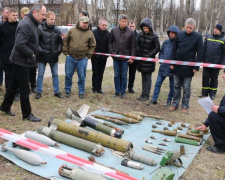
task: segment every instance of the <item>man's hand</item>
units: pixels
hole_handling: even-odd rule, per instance
[[[127,62],[131,64],[135,61],[133,59],[129,59]]]
[[[174,69],[174,65],[170,65],[170,69]]]
[[[193,70],[193,73],[196,73],[197,71],[198,70]]]
[[[200,126],[195,129],[196,130],[202,130],[203,131],[207,128],[204,124]]]
[[[219,106],[217,106],[213,105],[212,108],[213,112],[218,113]]]

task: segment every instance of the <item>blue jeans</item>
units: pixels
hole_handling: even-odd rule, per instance
[[[174,74],[173,76],[174,80],[174,93],[172,106],[174,107],[178,107],[181,97],[181,87],[183,87],[183,92],[182,105],[182,109],[188,109],[189,107],[189,103],[191,92],[191,85],[192,77],[181,77]]]
[[[160,91],[162,83],[163,83],[166,77],[167,76],[163,76],[158,74],[158,75],[155,86],[154,91],[153,97],[152,99],[153,101],[157,101]],[[171,102],[173,97],[174,91],[174,81],[173,77],[169,77],[169,86],[170,88],[167,100],[167,102]]]
[[[57,63],[49,64],[51,69],[52,77],[54,92],[55,93],[59,93],[60,91],[59,86],[58,69],[58,61]],[[40,93],[41,95],[43,88],[43,81],[46,65],[46,63],[38,63],[38,69],[37,86],[37,93]]]
[[[128,66],[128,62],[125,60],[113,60],[114,74],[115,91],[116,94],[125,94],[126,89],[127,85],[127,76]]]
[[[85,90],[85,81],[86,75],[87,63],[88,59],[86,58],[78,60],[70,56],[66,56],[65,71],[66,76],[65,77],[65,89],[66,93],[70,93],[71,91],[72,85],[72,81],[73,75],[75,71],[75,69],[77,70],[78,78],[78,82],[79,94],[84,94]]]

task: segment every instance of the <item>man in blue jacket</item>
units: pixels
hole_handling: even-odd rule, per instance
[[[169,86],[170,88],[166,104],[164,105],[166,106],[170,106],[173,97],[174,87],[174,83],[172,71],[170,68],[169,64],[164,63],[162,64],[161,64],[159,68],[158,75],[155,86],[154,91],[153,97],[151,101],[150,100],[150,104],[157,104],[157,100],[160,92],[161,86],[166,77],[169,77]],[[159,55],[159,59],[170,59],[173,46],[173,43],[176,36],[179,31],[179,28],[175,25],[171,25],[167,32],[169,39],[165,40],[160,50]]]
[[[171,55],[171,59],[173,60],[191,62],[201,62],[203,57],[203,44],[202,35],[194,31],[194,30],[196,26],[196,21],[192,18],[188,18],[185,23],[185,30],[178,33],[174,41],[174,43]],[[172,105],[170,108],[171,111],[177,110],[178,107],[180,102],[181,96],[181,86],[183,89],[182,110],[183,114],[188,112],[190,96],[191,94],[191,84],[192,78],[197,71],[199,71],[199,67],[195,66],[177,65],[170,65],[171,69],[173,69],[174,77],[174,93]]]
[[[204,63],[217,64],[225,64],[225,39],[222,33],[222,26],[221,24],[217,24],[214,29],[214,31],[213,35],[209,36],[204,43],[204,57],[203,61]],[[205,67],[203,68],[202,85],[202,92],[200,96],[198,97],[202,97],[206,96],[207,98],[208,94],[212,100],[215,99],[216,94],[218,85],[218,77],[220,69],[216,68],[211,68]]]
[[[208,117],[202,126],[198,127],[197,130],[203,130],[203,131],[209,126],[211,134],[215,143],[214,146],[208,146],[206,149],[214,153],[225,153],[225,96],[224,96],[221,101],[219,106],[214,105],[212,106],[212,110],[209,114]],[[225,72],[222,77],[225,82]]]

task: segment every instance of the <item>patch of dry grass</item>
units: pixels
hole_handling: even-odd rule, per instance
[[[43,119],[43,121],[38,123],[32,123],[27,121],[23,121],[21,115],[20,103],[15,101],[12,107],[12,111],[16,113],[16,117],[10,117],[5,115],[0,112],[1,118],[0,123],[0,127],[19,134],[29,130],[34,130],[41,125],[47,126],[48,119],[51,117],[56,117],[61,119],[65,119],[65,112],[68,107],[71,107],[77,109],[84,103],[90,105],[90,112],[102,107],[124,111],[142,111],[148,114],[164,116],[167,121],[174,120],[178,122],[186,122],[191,124],[200,123],[205,120],[207,113],[201,108],[197,102],[201,89],[201,69],[195,76],[192,81],[192,90],[189,113],[185,115],[180,112],[181,108],[179,107],[178,111],[174,112],[170,112],[163,105],[166,101],[169,88],[169,82],[167,78],[162,86],[157,105],[146,106],[146,102],[137,101],[136,98],[141,94],[141,75],[137,72],[134,90],[136,91],[135,94],[127,94],[127,98],[122,100],[122,99],[113,97],[114,93],[113,68],[111,67],[106,69],[103,84],[103,89],[107,94],[103,95],[99,94],[93,94],[91,90],[91,78],[92,72],[88,70],[86,81],[86,90],[85,99],[83,100],[78,99],[77,77],[76,73],[74,76],[72,92],[71,98],[58,99],[54,96],[51,77],[44,79],[44,84],[42,98],[38,100],[34,99],[34,94],[30,95],[32,110],[34,114]],[[212,138],[209,138],[205,146],[201,149],[192,163],[180,179],[183,180],[207,180],[211,179],[216,180],[224,179],[225,173],[225,155],[221,155],[213,154],[205,150],[206,146],[214,144]],[[2,157],[0,157],[0,179],[8,180],[17,179],[24,179],[41,180],[42,178],[33,174],[15,165]],[[217,98],[213,102],[218,105],[225,92],[224,82],[222,80],[222,70],[219,79],[219,90],[217,94]],[[60,76],[60,86],[62,94],[64,94],[64,76]],[[152,97],[157,74],[157,70],[153,75],[151,95]],[[4,90],[1,86],[0,93],[0,102],[3,101]],[[0,139],[0,143],[4,142],[4,140]]]

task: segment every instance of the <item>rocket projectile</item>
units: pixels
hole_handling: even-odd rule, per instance
[[[51,139],[41,134],[36,133],[34,132],[28,131],[24,134],[26,135],[24,136],[28,138],[36,141],[49,146],[59,146],[59,144]]]
[[[32,152],[21,149],[13,149],[7,146],[5,142],[2,146],[2,151],[4,152],[8,150],[8,151],[12,152],[15,156],[24,161],[32,165],[38,166],[42,164],[48,164],[42,160],[41,157],[36,154]]]
[[[127,159],[123,159],[121,163],[121,165],[129,167],[136,169],[142,170],[143,168],[144,170],[144,166],[140,163],[135,162]]]

